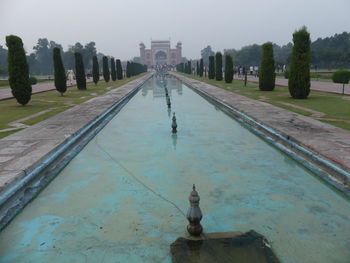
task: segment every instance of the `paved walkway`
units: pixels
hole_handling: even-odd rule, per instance
[[[47,82],[39,83],[35,85],[32,85],[32,94],[44,92],[56,89],[53,81],[51,82]],[[13,98],[13,96],[10,88],[3,88],[5,89],[0,89],[0,101],[3,100],[5,100]],[[76,81],[74,80],[71,85],[69,81],[67,81],[67,87],[72,87],[76,85]],[[92,78],[88,79],[87,78],[87,82],[92,82]]]
[[[320,91],[333,93],[342,94],[343,85],[331,82],[313,81],[311,81],[311,90],[315,90]],[[276,78],[276,85],[288,87],[288,79],[280,78]],[[250,82],[253,82],[258,83],[260,78],[252,76],[248,76],[247,80]],[[349,95],[350,95],[350,86],[348,83],[346,86],[345,84],[344,94]],[[242,80],[245,78],[240,78],[236,75],[235,74],[235,79],[240,79]]]

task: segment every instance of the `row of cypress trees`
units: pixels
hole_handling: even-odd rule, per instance
[[[29,69],[22,41],[20,37],[13,35],[6,36],[6,44],[8,48],[8,62],[9,82],[13,96],[16,98],[17,102],[24,106],[30,101],[32,93],[32,89],[29,78]],[[57,47],[53,49],[54,77],[54,83],[58,92],[63,96],[67,89],[67,79],[61,55],[61,50]],[[110,76],[113,81],[123,79],[123,72],[121,62],[119,59],[115,60],[114,58],[110,58],[111,72],[109,72],[108,59],[107,57],[103,57],[103,73],[104,79],[107,83],[110,79]],[[75,61],[75,71],[77,86],[78,90],[86,90],[86,78],[85,69],[81,53],[76,52],[74,55]],[[147,66],[132,62],[128,62],[127,72],[127,76],[134,76],[147,71]],[[92,70],[93,80],[96,85],[100,79],[100,76],[98,60],[95,55],[93,58],[93,66]]]
[[[305,26],[293,33],[293,46],[290,67],[289,66],[288,86],[289,92],[292,98],[297,99],[306,99],[310,93],[310,73],[311,51],[311,42],[310,35]],[[268,42],[262,45],[262,54],[259,77],[259,89],[263,91],[272,91],[275,87],[275,64],[273,50],[273,46],[271,42]]]
[[[299,30],[294,32],[293,37],[293,47],[289,72],[288,85],[289,91],[291,96],[296,99],[303,99],[307,98],[310,92],[310,69],[311,51],[310,46],[311,44],[310,35],[305,26]],[[273,51],[273,45],[270,41],[262,45],[261,61],[259,71],[259,89],[263,91],[270,91],[274,90],[276,77],[275,70],[275,63]],[[215,56],[209,56],[208,78],[220,81],[223,79],[222,68],[222,56],[221,52],[217,52]],[[224,78],[226,83],[231,83],[233,80],[233,73],[234,75],[232,57],[226,54],[225,59]],[[180,72],[191,74],[192,70],[185,63],[181,63],[175,68]],[[202,77],[203,75],[203,60],[201,59],[200,63],[197,62],[197,74]]]

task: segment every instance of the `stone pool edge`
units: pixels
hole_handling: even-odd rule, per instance
[[[0,160],[6,160],[0,163],[0,230],[4,228],[21,209],[37,195],[84,147],[120,110],[139,90],[146,81],[153,76],[153,72],[127,83],[104,94],[87,101],[28,128],[0,140]],[[10,158],[8,161],[4,157]]]
[[[237,94],[191,78],[172,72],[170,73],[205,98],[218,106],[226,113],[232,116],[248,129],[292,158],[317,175],[323,180],[342,192],[348,197],[350,196],[350,132],[286,110],[267,103],[251,99]]]

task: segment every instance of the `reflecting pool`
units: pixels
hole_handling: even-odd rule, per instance
[[[170,244],[181,236],[187,236],[186,228],[187,222],[184,216],[189,206],[188,197],[194,182],[201,197],[200,207],[203,213],[202,225],[205,232],[246,231],[253,229],[267,237],[280,261],[287,263],[304,262],[311,263],[350,262],[350,202],[291,159],[257,137],[175,78],[166,79],[172,106],[171,111],[167,108],[163,83],[155,77],[144,84],[142,88],[114,118],[65,168],[0,234],[0,262],[105,262],[171,262]],[[171,135],[171,116],[176,111],[178,130],[177,135]]]

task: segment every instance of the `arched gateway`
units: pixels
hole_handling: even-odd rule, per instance
[[[182,46],[181,42],[178,42],[175,49],[171,49],[170,42],[169,40],[151,41],[151,49],[146,49],[144,44],[140,42],[140,59],[142,64],[146,64],[149,67],[160,65],[168,65],[175,66],[181,62],[182,52]]]

